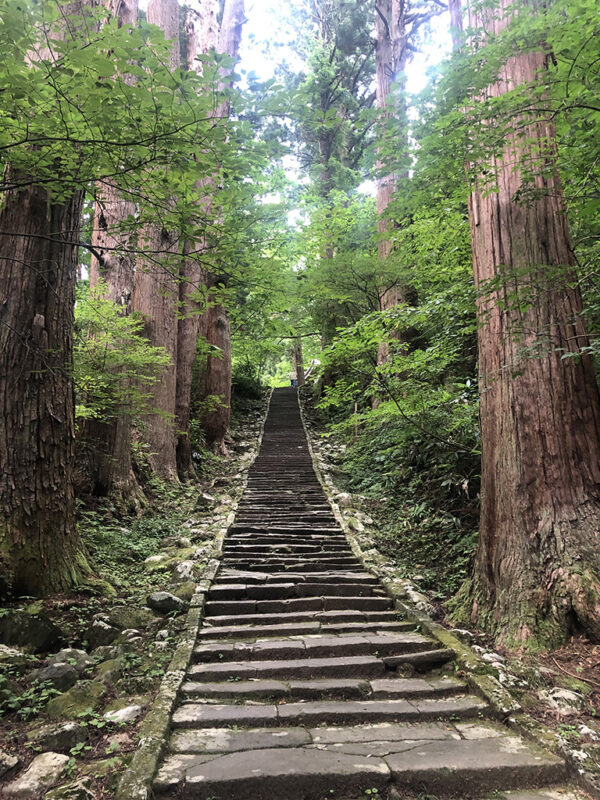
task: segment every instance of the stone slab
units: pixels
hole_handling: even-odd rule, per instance
[[[200,730],[185,730],[175,731],[171,737],[170,748],[174,753],[219,753],[271,748],[297,747],[311,743],[311,736],[305,728],[274,729],[264,728],[238,731],[227,728],[212,728]]]

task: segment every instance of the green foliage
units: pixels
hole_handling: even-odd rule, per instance
[[[163,348],[151,346],[142,335],[143,319],[138,315],[124,316],[121,307],[105,298],[105,285],[99,284],[93,288],[79,287],[75,311],[74,376],[77,397],[76,414],[79,418],[96,418],[105,421],[123,414],[135,416],[152,411],[149,390],[170,360]]]

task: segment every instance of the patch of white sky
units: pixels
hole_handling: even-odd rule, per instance
[[[259,80],[265,81],[275,77],[278,67],[284,60],[290,69],[301,71],[304,66],[302,60],[292,47],[295,33],[288,23],[286,14],[282,10],[281,0],[248,0],[246,7],[246,16],[240,52],[240,61],[238,69],[244,79],[247,74],[254,73]],[[429,70],[439,64],[448,55],[451,45],[448,16],[444,13],[433,18],[429,24],[427,32],[422,35],[418,51],[411,58],[406,71],[408,96],[419,94],[427,86]],[[283,160],[283,167],[293,180],[302,180],[296,158],[289,154]],[[357,189],[362,193],[374,196],[376,188],[375,182],[368,178]],[[300,210],[291,210],[289,224],[296,222],[301,216]]]

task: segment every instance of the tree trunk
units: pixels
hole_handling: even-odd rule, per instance
[[[56,204],[45,189],[33,186],[5,194],[0,212],[0,262],[0,296],[3,305],[0,338],[0,592],[18,595],[39,595],[70,590],[85,571],[85,561],[78,551],[73,490],[74,452],[74,396],[72,378],[74,289],[77,266],[77,245],[64,242],[78,242],[84,193],[78,192],[66,201]]]
[[[207,443],[217,452],[227,454],[224,438],[229,426],[230,416],[231,390],[231,343],[230,324],[228,314],[222,305],[216,303],[207,310],[207,340],[209,344],[219,349],[221,357],[209,356],[205,380],[205,388],[206,396],[216,398],[218,406],[205,412],[202,417],[202,425],[206,435]]]
[[[376,57],[376,106],[378,110],[380,123],[385,128],[386,122],[393,117],[400,120],[405,129],[408,115],[404,93],[405,85],[404,71],[406,67],[408,52],[407,48],[406,7],[404,0],[376,0],[376,32],[377,36]],[[386,212],[401,179],[408,179],[408,172],[398,174],[392,171],[377,178],[376,206],[380,238],[378,244],[378,256],[380,262],[384,267],[393,250],[392,238],[388,235],[393,227],[392,223],[386,217]],[[408,288],[395,283],[380,288],[380,310],[385,311],[407,301]],[[390,354],[387,342],[382,342],[378,349],[378,364],[385,362]],[[385,161],[380,157],[377,163],[378,170],[386,170]],[[403,150],[407,149],[408,143],[406,139],[403,144]],[[383,136],[384,145],[386,136],[384,131]],[[393,95],[394,83],[396,96]]]
[[[157,223],[146,228],[141,235],[142,247],[148,254],[138,260],[135,279],[134,306],[145,318],[145,334],[152,345],[163,347],[172,361],[165,369],[161,378],[152,388],[152,403],[157,412],[144,418],[143,438],[149,447],[149,460],[153,473],[166,480],[177,480],[175,413],[177,346],[177,317],[179,298],[179,287],[180,245],[176,232],[166,230]],[[174,71],[179,65],[179,8],[177,0],[150,0],[147,10],[147,21],[163,29],[166,40],[172,40],[170,67]]]
[[[556,136],[551,124],[515,118],[515,134],[506,144],[504,158],[484,164],[486,172],[497,177],[498,193],[474,187],[469,203],[474,275],[478,290],[480,390],[481,394],[482,484],[480,532],[470,601],[472,619],[509,642],[541,646],[559,645],[576,629],[600,639],[600,401],[591,361],[582,349],[588,344],[559,177],[551,171]],[[545,53],[541,49],[509,58],[497,79],[486,91],[498,97],[517,86],[540,79],[545,68]],[[509,17],[486,12],[485,17],[472,13],[468,24],[493,36],[506,26]],[[536,195],[530,203],[517,202],[523,171],[534,170]],[[543,176],[537,159],[544,152]],[[507,10],[510,0],[502,0],[501,9]],[[564,353],[578,353],[576,357],[563,358]]]
[[[190,243],[186,244],[186,251],[196,250],[196,257],[183,258],[179,291],[180,313],[178,324],[176,394],[177,443],[176,454],[178,475],[183,480],[194,475],[191,444],[189,435],[193,372],[200,326],[201,307],[196,298],[197,291],[205,281],[204,273],[197,255],[206,248],[206,242],[200,241],[194,245]],[[205,54],[216,48],[218,40],[218,27],[217,23],[218,3],[214,0],[206,0],[200,6],[198,11],[189,10],[186,25],[187,69],[201,69],[200,63],[194,60],[199,53]],[[212,201],[209,189],[213,182],[209,179],[204,179],[196,183],[197,188],[207,187],[207,193],[202,205],[203,214],[210,215],[212,208]]]
[[[303,360],[302,339],[298,337],[294,341],[294,346],[292,356],[293,367],[297,377],[297,384],[299,388],[305,384],[305,376]]]
[[[135,245],[132,234],[121,232],[120,227],[128,217],[135,215],[135,204],[121,197],[116,186],[107,181],[97,185],[92,241],[95,250],[101,257],[101,264],[93,254],[90,271],[90,286],[94,288],[101,280],[106,286],[105,298],[121,307],[123,316],[129,316],[133,310],[135,259],[133,252]],[[132,469],[131,452],[131,417],[124,408],[109,421],[89,420],[85,426],[86,438],[93,449],[92,470],[92,492],[97,496],[111,496],[116,502],[140,498],[142,493]],[[119,27],[137,25],[138,7],[137,0],[118,3],[117,18]]]
[[[220,406],[212,411],[205,412],[201,420],[208,444],[218,451],[226,453],[224,439],[229,427],[231,413],[230,409],[231,393],[231,341],[230,326],[227,309],[218,302],[214,297],[210,298],[214,304],[207,311],[207,341],[221,349],[221,358],[216,358],[209,355],[206,377],[206,395],[219,398]],[[225,0],[218,45],[219,52],[227,54],[237,60],[244,18],[244,0]],[[229,103],[222,105],[220,116],[227,118],[229,111]],[[216,285],[216,275],[209,275],[207,279],[207,286]]]

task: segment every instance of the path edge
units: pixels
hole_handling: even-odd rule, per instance
[[[240,489],[223,526],[216,535],[209,554],[209,559],[200,579],[196,584],[195,593],[191,601],[180,640],[162,680],[157,694],[139,729],[138,736],[138,745],[130,763],[120,779],[113,800],[149,800],[153,797],[152,785],[167,743],[172,715],[191,659],[199,628],[204,617],[206,596],[218,570],[223,553],[223,544],[226,536],[234,522],[239,502],[246,491],[249,473],[260,451],[273,393],[271,389],[266,400],[264,414],[253,458],[247,462]]]
[[[600,800],[600,777],[582,767],[581,753],[570,747],[549,728],[524,712],[517,700],[490,672],[490,665],[466,644],[450,631],[434,621],[426,609],[429,605],[425,596],[415,591],[409,580],[390,578],[382,568],[384,564],[393,564],[378,552],[365,552],[355,534],[356,522],[352,516],[343,513],[338,501],[343,495],[335,485],[315,450],[301,395],[298,390],[298,404],[314,471],[321,485],[336,519],[350,543],[353,552],[366,570],[378,578],[387,593],[394,602],[395,609],[446,648],[453,650],[459,670],[465,672],[462,676],[472,691],[488,702],[495,718],[520,735],[565,760],[570,777],[595,800]]]

